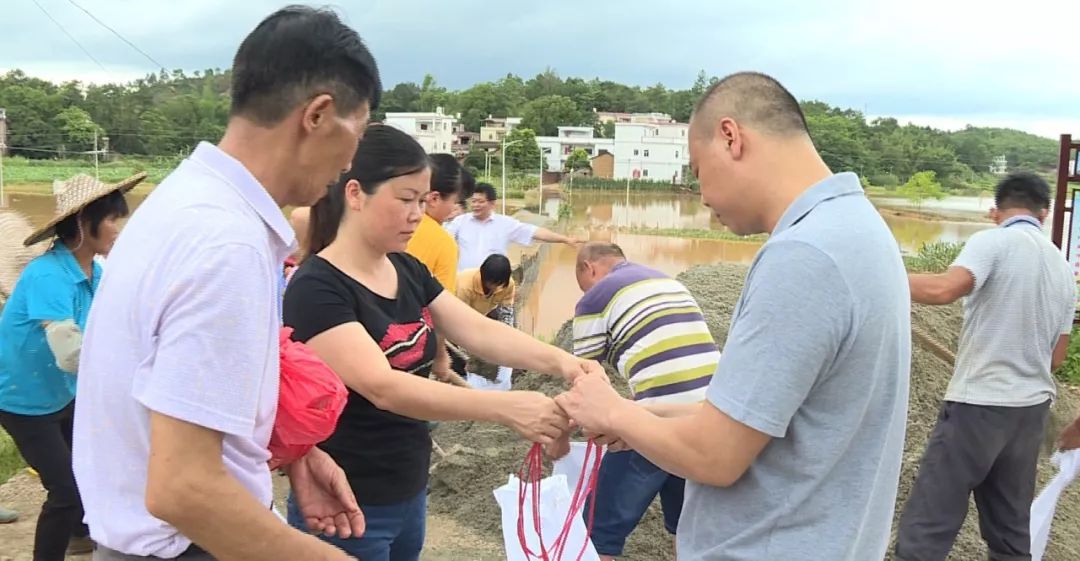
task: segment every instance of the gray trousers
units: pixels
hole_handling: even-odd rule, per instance
[[[927,445],[914,486],[900,518],[895,553],[896,561],[945,561],[968,512],[969,497],[973,491],[978,511],[981,535],[988,545],[989,561],[1030,561],[1030,509],[1035,493],[1037,459],[1049,413],[1050,402],[1028,407],[981,406],[945,401]]]
[[[180,561],[216,561],[211,555],[200,549],[196,546],[192,546],[189,550],[177,557],[166,560],[162,558],[154,557],[131,555],[120,553],[102,546],[98,545],[93,554],[92,561],[169,561],[173,560]]]

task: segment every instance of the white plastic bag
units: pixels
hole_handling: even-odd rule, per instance
[[[571,495],[565,475],[554,475],[540,481],[540,524],[545,546],[551,547],[564,526],[571,503]],[[506,557],[506,561],[537,561],[538,557],[527,555],[520,542],[518,532],[519,504],[519,479],[511,474],[508,484],[493,491],[500,508]],[[587,534],[584,522],[580,514],[573,517],[565,548],[560,559],[551,559],[551,561],[576,561],[584,543],[585,549],[581,561],[599,561],[599,557]],[[540,543],[533,523],[532,508],[532,485],[526,485],[525,491],[524,524],[526,542],[531,552],[540,553]]]
[[[1030,527],[1032,561],[1041,561],[1047,546],[1051,525],[1059,498],[1066,487],[1074,481],[1080,472],[1080,449],[1063,452],[1058,452],[1050,459],[1059,469],[1058,473],[1040,493],[1031,505]]]
[[[511,390],[512,380],[511,381],[512,371],[511,367],[499,366],[497,374],[496,381],[491,381],[474,373],[467,373],[466,380],[472,388],[479,390],[494,391],[507,391]]]
[[[552,475],[563,475],[566,477],[568,490],[572,494],[576,486],[579,478],[582,472],[582,467],[585,460],[585,456],[588,444],[587,442],[571,442],[570,452],[565,456],[555,461],[553,466]],[[586,474],[586,479],[584,483],[586,489],[592,477],[591,469]],[[605,450],[601,447],[596,447],[597,452],[603,454]],[[595,456],[590,456],[590,469],[594,460]]]

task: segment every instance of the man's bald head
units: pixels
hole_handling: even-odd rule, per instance
[[[577,255],[576,276],[579,286],[583,292],[587,292],[609,273],[615,266],[626,261],[625,255],[618,245],[607,242],[592,241],[582,245]]]
[[[592,263],[607,259],[612,259],[618,261],[625,261],[625,255],[620,247],[614,243],[593,241],[583,244],[579,250],[577,257],[577,266],[579,269],[583,267],[585,263]]]
[[[705,139],[713,136],[717,122],[726,117],[732,119],[741,125],[766,135],[779,137],[808,136],[808,129],[805,117],[795,97],[775,79],[762,73],[752,72],[740,72],[726,77],[712,86],[696,104],[691,121],[692,135]]]

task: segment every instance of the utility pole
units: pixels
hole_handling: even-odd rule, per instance
[[[99,180],[99,172],[98,149],[98,133],[95,128],[94,135],[94,143],[93,152],[94,156],[95,178]]]
[[[4,194],[3,159],[6,148],[5,139],[0,135],[0,208],[6,207],[6,200]]]

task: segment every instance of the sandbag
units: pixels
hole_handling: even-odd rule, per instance
[[[1031,550],[1032,561],[1041,561],[1045,552],[1049,539],[1050,530],[1058,500],[1066,487],[1074,481],[1080,472],[1080,449],[1064,452],[1056,452],[1050,460],[1059,468],[1058,473],[1040,493],[1033,502],[1031,507],[1030,526]]]
[[[584,472],[587,478],[583,485],[587,487],[591,482],[591,474],[587,470],[583,470],[588,444],[587,442],[570,442],[570,452],[563,457],[554,461],[554,465],[552,471],[552,475],[562,475],[566,477],[568,489],[571,491],[576,488],[580,475]],[[596,447],[602,457],[606,450],[601,447]]]
[[[552,544],[564,527],[571,504],[571,495],[565,475],[554,475],[540,480],[540,525],[545,544]],[[538,557],[528,555],[523,549],[518,535],[519,492],[521,488],[519,478],[511,474],[506,485],[495,490],[494,494],[501,511],[502,527],[506,557],[506,561],[538,561]],[[585,523],[580,515],[573,517],[564,552],[560,559],[552,559],[548,561],[576,561],[584,545],[584,552],[580,559],[584,561],[599,561],[599,556],[587,534]],[[540,550],[540,540],[530,518],[524,524],[526,543],[530,550],[536,552]],[[532,499],[532,486],[526,486],[525,508],[531,511]]]

